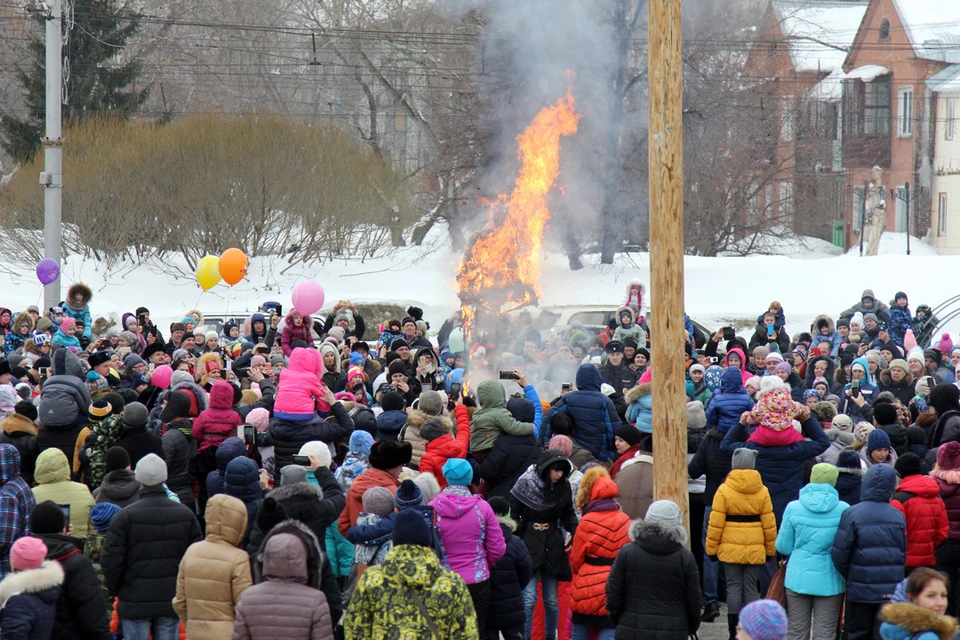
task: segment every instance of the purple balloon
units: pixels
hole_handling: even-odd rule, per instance
[[[40,261],[36,268],[36,273],[39,280],[43,285],[48,285],[54,282],[59,278],[60,272],[59,266],[55,260],[47,258]]]

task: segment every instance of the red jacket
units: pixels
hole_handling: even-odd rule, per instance
[[[210,395],[210,407],[199,414],[192,425],[192,435],[199,444],[198,452],[213,446],[218,446],[226,438],[237,435],[237,427],[244,423],[239,414],[233,410],[234,388],[231,383],[221,380],[213,385]]]
[[[607,617],[608,613],[606,606],[606,584],[613,562],[621,548],[630,541],[628,531],[631,524],[631,518],[621,511],[614,499],[619,493],[617,485],[606,476],[596,480],[591,490],[590,500],[583,509],[583,514],[575,533],[570,560],[571,568],[574,574],[570,599],[570,608],[576,614]]]
[[[468,448],[470,440],[470,419],[466,405],[461,404],[456,407],[455,412],[457,433],[456,438],[448,434],[441,436],[426,444],[425,452],[420,461],[419,468],[420,473],[429,472],[435,476],[441,489],[445,488],[448,484],[442,473],[442,466],[451,458],[466,458]]]
[[[939,486],[933,478],[919,475],[912,475],[903,479],[890,503],[903,513],[906,519],[907,549],[906,567],[936,566],[935,549],[948,538],[949,522],[944,502],[939,496]]]
[[[387,471],[374,468],[369,468],[366,472],[355,478],[346,495],[346,504],[338,519],[338,528],[341,534],[345,536],[349,528],[357,524],[358,515],[363,512],[362,497],[366,490],[373,487],[380,486],[385,488],[395,495],[400,482]]]

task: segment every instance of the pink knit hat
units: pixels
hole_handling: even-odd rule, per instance
[[[61,331],[65,332],[72,327],[76,327],[76,323],[74,319],[66,315],[62,320],[60,324]]]
[[[10,564],[13,569],[19,571],[39,568],[42,564],[48,551],[46,545],[38,538],[30,536],[26,536],[18,539],[12,546],[10,554]]]
[[[946,354],[948,355],[952,353],[954,345],[949,333],[945,331],[942,335],[937,347],[941,354]]]
[[[573,445],[572,441],[568,436],[562,435],[556,435],[551,438],[548,445],[548,449],[552,449],[559,450],[565,456],[569,458],[572,454]]]
[[[256,427],[257,432],[261,433],[266,432],[269,426],[269,420],[270,416],[268,410],[262,407],[258,407],[251,410],[247,415],[246,422]]]

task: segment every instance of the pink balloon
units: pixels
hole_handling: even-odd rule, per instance
[[[320,310],[324,303],[325,295],[322,286],[312,281],[304,281],[297,284],[294,288],[292,295],[292,302],[295,309],[302,315],[311,315]]]

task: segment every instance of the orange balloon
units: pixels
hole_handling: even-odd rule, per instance
[[[244,252],[237,248],[230,248],[223,252],[219,259],[219,271],[222,278],[226,283],[232,286],[237,284],[246,276],[248,263],[248,259]]]

